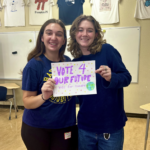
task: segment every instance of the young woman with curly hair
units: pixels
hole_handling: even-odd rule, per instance
[[[68,49],[74,57],[74,61],[88,61],[95,60],[95,64],[96,82],[97,94],[90,95],[86,95],[78,96],[79,100],[80,109],[78,115],[78,138],[79,150],[96,150],[94,149],[103,150],[123,150],[124,132],[123,126],[124,128],[127,118],[124,109],[124,97],[123,88],[129,85],[131,81],[131,76],[122,61],[121,57],[119,53],[112,45],[108,44],[103,39],[103,33],[101,28],[98,22],[91,16],[81,15],[74,21],[71,27],[70,32],[70,41],[68,45],[69,47]]]

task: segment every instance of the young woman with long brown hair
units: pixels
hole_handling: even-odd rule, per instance
[[[67,40],[66,39],[66,30],[64,25],[61,20],[51,19],[44,23],[39,32],[35,49],[28,55],[28,62],[23,71],[22,87],[23,93],[23,99],[25,110],[24,109],[22,128],[21,135],[22,133],[22,138],[28,150],[75,150],[77,146],[77,134],[75,106],[75,97],[67,96],[69,97],[53,97],[53,93],[55,82],[52,78],[52,72],[51,63],[66,61],[70,61],[70,58],[64,55]]]

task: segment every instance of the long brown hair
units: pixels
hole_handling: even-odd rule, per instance
[[[67,40],[66,35],[66,31],[65,26],[61,20],[53,19],[49,19],[51,20],[46,21],[42,26],[39,32],[35,48],[28,54],[27,61],[32,60],[30,59],[34,58],[38,60],[40,60],[39,57],[40,55],[45,53],[45,46],[43,42],[41,40],[41,36],[42,38],[45,29],[47,25],[52,24],[50,23],[55,23],[60,25],[62,28],[64,32],[65,44],[63,45],[62,46],[59,51],[59,56],[61,61],[64,61],[64,54],[66,46]]]
[[[100,51],[101,51],[102,45],[102,44],[106,43],[106,40],[103,39],[103,35],[104,36],[100,25],[99,24],[95,19],[95,18],[91,16],[81,15],[75,19],[71,27],[70,32],[70,38],[68,46],[68,49],[67,50],[71,53],[74,58],[78,58],[83,55],[82,54],[82,53],[79,47],[79,45],[76,40],[75,36],[77,31],[78,31],[79,24],[83,21],[85,20],[89,21],[93,24],[95,31],[95,32],[97,35],[93,42],[90,46],[88,50],[89,50],[91,54],[94,54]]]

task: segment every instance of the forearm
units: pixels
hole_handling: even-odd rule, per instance
[[[25,97],[23,98],[24,106],[26,109],[35,109],[39,107],[45,102],[42,98],[41,96],[42,94],[35,96],[31,96]]]

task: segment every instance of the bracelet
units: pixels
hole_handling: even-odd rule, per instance
[[[43,97],[43,93],[41,96],[44,101],[46,101]]]

